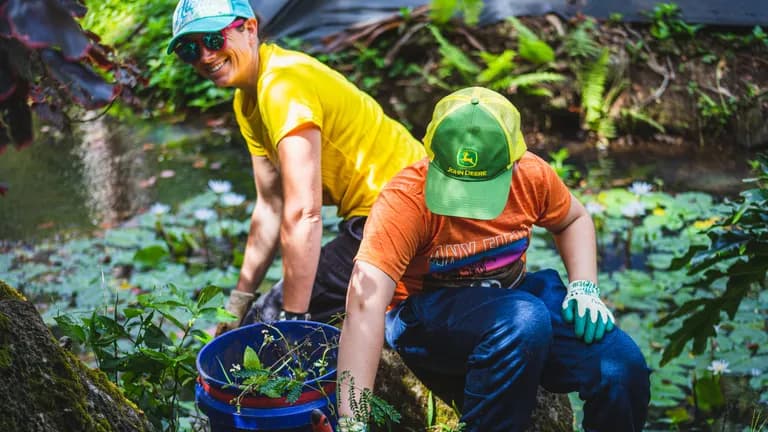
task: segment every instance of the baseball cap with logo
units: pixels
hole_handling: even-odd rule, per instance
[[[214,32],[221,30],[230,24],[238,17],[251,18],[255,17],[253,10],[248,0],[180,0],[175,9],[172,22],[173,36],[167,48],[167,54],[171,53],[179,39],[185,35],[193,33]]]
[[[437,104],[423,140],[431,162],[428,169],[425,190],[426,203],[429,210],[436,214],[486,220],[494,219],[501,214],[508,200],[514,164],[527,150],[520,128],[520,114],[513,104],[499,93],[480,87],[469,87],[455,92],[441,99]]]

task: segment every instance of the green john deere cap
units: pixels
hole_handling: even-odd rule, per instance
[[[428,169],[425,190],[426,203],[429,210],[436,214],[486,220],[494,219],[501,214],[508,200],[514,163],[525,153],[526,147],[520,128],[520,114],[513,104],[501,94],[482,87],[470,87],[455,92],[443,98],[437,103],[423,141],[431,161]]]
[[[174,49],[179,39],[187,34],[220,31],[239,17],[246,18],[254,18],[255,14],[248,0],[180,0],[175,9],[172,22],[173,36],[166,51],[169,55]]]

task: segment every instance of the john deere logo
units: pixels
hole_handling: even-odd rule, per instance
[[[472,168],[476,166],[478,162],[478,156],[476,151],[472,149],[462,148],[457,155],[457,162],[458,166],[466,168]]]

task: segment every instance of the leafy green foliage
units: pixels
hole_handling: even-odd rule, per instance
[[[693,341],[692,353],[701,353],[706,347],[707,340],[715,335],[715,327],[721,320],[721,312],[725,311],[732,320],[742,301],[752,290],[765,288],[768,269],[768,158],[763,154],[752,164],[758,176],[750,181],[757,187],[742,192],[740,202],[728,202],[723,217],[707,230],[708,244],[690,246],[685,254],[671,263],[670,269],[687,268],[688,274],[697,276],[691,285],[694,289],[704,292],[710,287],[724,286],[723,290],[715,290],[712,296],[700,296],[679,305],[666,316],[657,322],[658,326],[664,325],[676,318],[685,317],[681,327],[668,336],[670,341],[664,352],[662,365],[681,354],[689,341]]]
[[[374,395],[370,388],[365,388],[361,390],[355,385],[355,381],[348,370],[340,372],[338,379],[337,392],[337,400],[341,400],[338,394],[344,388],[349,388],[349,402],[353,415],[354,420],[368,424],[371,422],[379,426],[387,425],[389,427],[393,424],[399,423],[401,416],[397,410],[384,400]]]
[[[122,388],[126,397],[133,401],[146,413],[149,420],[160,430],[176,430],[179,426],[179,418],[191,415],[180,402],[180,394],[191,391],[197,376],[195,362],[197,351],[211,338],[198,323],[202,321],[215,319],[230,320],[235,318],[221,307],[223,303],[220,287],[208,286],[201,290],[196,299],[191,299],[180,289],[173,285],[169,285],[151,294],[140,295],[136,300],[119,311],[116,307],[110,315],[95,311],[81,318],[73,314],[59,315],[54,318],[61,332],[94,354],[99,367]]]
[[[652,22],[650,31],[651,35],[660,40],[664,40],[676,37],[685,37],[692,38],[703,25],[692,25],[685,22],[680,18],[681,11],[678,5],[674,3],[659,3],[654,6],[653,10],[649,15]]]
[[[535,64],[542,64],[554,61],[554,51],[545,41],[541,40],[538,36],[515,17],[509,17],[508,20],[518,32],[518,37],[519,45],[518,50],[521,57]]]
[[[258,394],[273,398],[285,397],[288,403],[295,403],[306,389],[324,393],[323,382],[315,380],[327,374],[331,352],[334,356],[338,346],[338,337],[328,338],[321,328],[317,328],[301,338],[289,339],[275,326],[268,325],[262,332],[263,338],[258,350],[248,345],[244,350],[242,363],[232,364],[228,373],[222,364],[221,366],[228,383],[241,391],[231,402],[240,409],[242,398],[250,394]],[[317,341],[316,335],[322,335],[322,341]]]
[[[171,31],[171,20],[177,0],[140,0],[128,2],[116,0],[89,1],[90,12],[82,20],[83,26],[101,36],[105,42],[115,47],[118,55],[131,58],[143,66],[141,72],[148,83],[147,89],[138,89],[137,95],[153,110],[163,113],[175,113],[180,106],[196,107],[203,111],[228,102],[231,98],[231,90],[217,88],[211,81],[201,78],[190,66],[183,63],[173,55],[166,55],[166,49]]]
[[[457,13],[461,13],[466,23],[470,25],[475,25],[479,20],[480,13],[484,7],[484,0],[430,0],[430,19],[437,24],[445,24]]]

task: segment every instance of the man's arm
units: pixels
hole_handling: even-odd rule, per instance
[[[359,398],[363,389],[367,388],[372,391],[384,340],[385,314],[394,292],[395,282],[385,273],[373,265],[362,261],[357,261],[351,275],[346,304],[346,315],[343,325],[339,348],[338,373],[340,390],[338,403],[340,416],[354,417],[350,404],[350,380],[343,380],[343,374],[347,371],[354,380],[355,386],[354,393]],[[356,419],[363,422],[367,419]]]
[[[280,140],[278,147],[284,200],[280,228],[280,238],[283,260],[283,308],[286,312],[303,313],[308,311],[320,254],[322,234],[322,185],[320,160],[321,146],[321,134],[317,127],[312,126],[296,130]]]

